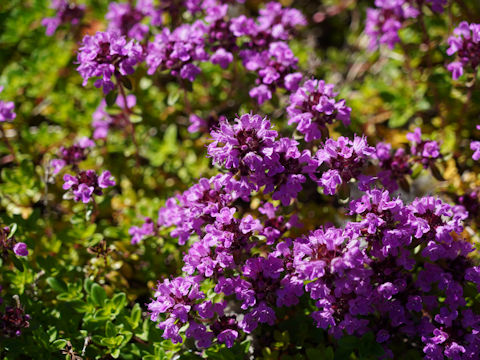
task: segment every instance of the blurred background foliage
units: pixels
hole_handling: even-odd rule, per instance
[[[210,64],[203,64],[200,78],[191,87],[162,72],[146,78],[146,68],[140,67],[131,78],[137,101],[134,111],[136,146],[129,134],[119,130],[110,132],[107,142],[99,141],[81,168],[109,169],[117,181],[117,186],[98,201],[98,211],[64,198],[61,177],[49,182],[48,164],[62,145],[70,145],[81,136],[92,136],[92,115],[102,99],[102,92],[90,85],[83,87],[81,77],[75,70],[76,51],[83,36],[107,28],[104,19],[109,1],[86,0],[87,12],[83,27],[75,31],[62,27],[51,37],[46,36],[41,19],[52,14],[48,0],[1,0],[0,5],[0,85],[5,86],[0,99],[15,101],[17,116],[14,122],[2,125],[4,132],[14,150],[14,157],[5,142],[0,142],[0,220],[2,225],[17,224],[16,238],[29,246],[30,254],[26,259],[0,258],[1,306],[12,305],[14,295],[18,295],[25,312],[31,315],[30,325],[19,338],[0,337],[0,359],[110,359],[171,359],[182,346],[164,340],[145,310],[157,280],[180,272],[179,264],[184,249],[166,234],[131,246],[128,228],[141,223],[144,216],[156,218],[156,213],[166,198],[189,187],[199,178],[216,174],[205,155],[208,134],[190,134],[187,129],[191,112],[205,118],[224,115],[231,120],[237,114],[252,111],[268,115],[281,133],[291,134],[293,130],[285,121],[286,94],[281,92],[260,108],[247,94],[256,77],[239,66],[226,72]],[[480,139],[479,131],[475,130],[480,113],[480,92],[473,79],[453,82],[444,65],[448,62],[446,38],[462,19],[480,23],[480,2],[472,0],[457,1],[445,14],[424,16],[426,32],[415,22],[401,31],[401,43],[392,50],[366,51],[368,41],[363,32],[366,8],[373,5],[373,0],[295,0],[281,2],[303,10],[309,23],[290,44],[305,74],[333,83],[352,110],[352,126],[338,128],[334,136],[365,133],[372,144],[383,139],[399,146],[405,142],[405,134],[420,124],[431,138],[440,140],[447,165],[442,171],[448,181],[440,183],[442,191],[462,193],[480,185],[465,139]],[[347,337],[337,342],[313,326],[310,318],[303,316],[282,324],[282,331],[265,330],[261,346],[263,359],[376,359],[383,351],[368,334],[362,339]],[[315,190],[300,195],[304,206],[298,214],[309,229],[335,219],[332,209],[337,205]],[[249,357],[249,342],[244,342],[229,350],[220,345],[209,349],[202,356],[213,359],[243,359]],[[433,179],[428,179],[412,190],[414,195],[431,191]],[[244,11],[255,15],[262,2],[247,0]],[[183,344],[182,358],[196,358],[192,344]],[[404,353],[403,359],[420,358],[419,352]]]

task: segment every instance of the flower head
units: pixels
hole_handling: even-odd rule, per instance
[[[135,65],[142,61],[143,57],[143,50],[141,46],[133,40],[128,41],[116,32],[109,31],[107,32],[98,32],[93,36],[85,35],[78,53],[77,61],[79,65],[77,69],[83,78],[83,85],[86,86],[89,79],[93,77],[98,77],[94,84],[97,88],[103,87],[103,92],[106,94],[112,90],[115,86],[112,80],[112,76],[125,76],[133,73]]]

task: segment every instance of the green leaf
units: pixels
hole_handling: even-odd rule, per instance
[[[126,89],[131,90],[133,89],[133,86],[131,81],[129,77],[127,76],[121,76],[120,79],[121,82]]]
[[[117,96],[118,98],[118,92],[115,90],[111,90],[106,96],[105,100],[108,107],[112,107],[116,102]]]
[[[53,277],[49,277],[46,281],[52,289],[59,293],[66,292],[67,290],[67,286],[63,280],[60,280]]]
[[[118,310],[124,308],[127,300],[125,293],[118,293],[120,294],[116,294],[112,299],[112,301],[117,311]]]
[[[55,349],[59,350],[63,349],[66,345],[67,344],[67,340],[63,339],[56,339],[52,344]]]
[[[75,300],[70,302],[69,301],[69,305],[76,311],[80,313],[83,313],[88,311],[89,307],[90,306],[86,303],[80,300]]]
[[[171,91],[168,96],[167,100],[167,104],[170,106],[173,106],[178,100],[180,96],[180,92],[177,88],[175,91]]]
[[[86,280],[85,278],[84,285],[84,290],[88,293],[92,292],[91,291],[92,285],[93,287],[94,281],[92,280],[87,278]]]
[[[117,358],[120,356],[120,349],[118,348],[113,352],[112,351],[111,356],[116,359]]]
[[[139,304],[138,303],[136,303],[132,310],[131,315],[132,322],[138,326],[139,321],[140,323],[141,317],[141,309]]]
[[[160,358],[160,359],[157,357],[153,355],[146,355],[141,358],[144,360],[160,360],[164,358]]]
[[[14,235],[17,229],[17,225],[16,223],[12,223],[11,225],[10,223],[9,230],[10,228],[9,234],[7,238],[8,239],[12,238]]]
[[[93,300],[97,305],[102,306],[107,297],[105,290],[99,285],[95,283],[94,283],[91,288],[91,296]]]
[[[117,330],[116,328],[111,321],[108,321],[106,324],[106,328],[105,332],[107,337],[115,337],[117,334]]]

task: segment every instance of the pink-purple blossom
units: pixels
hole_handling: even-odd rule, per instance
[[[98,88],[102,87],[105,94],[109,93],[115,86],[112,77],[117,77],[129,75],[135,71],[133,67],[143,60],[143,48],[134,40],[127,41],[124,36],[120,35],[116,32],[106,31],[108,32],[98,32],[93,36],[85,35],[78,53],[77,61],[78,65],[77,70],[83,78],[83,86],[86,86],[90,78],[98,78],[93,84]]]

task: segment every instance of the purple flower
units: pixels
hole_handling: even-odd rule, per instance
[[[476,266],[468,269],[467,270],[465,274],[465,280],[468,281],[472,282],[477,285],[477,288],[480,289],[480,266]]]
[[[253,88],[249,91],[250,98],[251,97],[257,100],[258,104],[260,104],[260,105],[269,100],[272,98],[272,93],[270,89],[265,85],[263,85],[263,84]]]
[[[91,200],[91,196],[94,190],[94,186],[88,186],[88,185],[84,183],[80,183],[77,188],[73,190],[74,198],[75,201],[82,201],[83,203],[87,203]]]
[[[217,64],[221,66],[224,69],[228,68],[228,65],[233,61],[233,57],[232,53],[229,52],[222,48],[220,48],[216,50],[216,52],[211,56],[210,60],[213,64]]]
[[[15,244],[13,248],[14,253],[18,256],[27,256],[29,252],[28,251],[27,246],[26,244],[22,242],[19,242]]]
[[[158,284],[153,301],[147,305],[151,315],[151,320],[156,322],[164,318],[165,320],[159,322],[158,327],[164,331],[162,336],[166,339],[171,339],[173,343],[183,342],[179,334],[180,326],[187,323],[194,315],[196,306],[206,295],[199,290],[199,279],[192,277],[178,277],[171,280],[166,279],[164,282]],[[200,332],[205,333],[206,329],[198,326],[190,322],[191,329],[188,334],[198,340],[203,337]],[[209,333],[204,335],[210,337]],[[205,338],[203,342],[207,342]]]
[[[64,160],[60,159],[53,159],[52,161],[51,159],[50,166],[52,167],[53,171],[52,170],[53,175],[55,175],[61,171],[66,165],[66,163]]]
[[[410,150],[411,154],[415,157],[417,157],[416,161],[420,162],[425,168],[432,166],[436,159],[440,158],[441,156],[438,143],[435,141],[430,141],[422,140],[422,134],[421,129],[417,127],[413,133],[408,133],[407,138],[412,144]]]
[[[194,81],[197,75],[201,73],[201,71],[199,67],[190,63],[183,65],[180,71],[180,75],[183,79],[187,79],[192,82]]]
[[[189,128],[188,126],[188,131],[192,133],[197,132],[208,130],[208,125],[206,121],[200,117],[194,114],[191,114],[189,118],[190,124]]]
[[[268,43],[268,48],[262,51],[258,51],[250,49],[241,50],[239,54],[246,69],[258,73],[259,77],[257,81],[258,85],[250,90],[250,97],[257,99],[258,104],[262,104],[271,98],[273,93],[278,86],[294,90],[300,80],[298,76],[288,78],[288,84],[286,77],[294,72],[297,67],[298,58],[296,58],[286,42],[280,41]]]
[[[155,225],[152,219],[150,218],[145,218],[145,222],[144,223],[141,227],[133,226],[129,229],[129,234],[132,236],[131,240],[131,244],[134,245],[138,244],[138,243],[146,237],[151,236],[155,234]]]
[[[30,315],[26,314],[24,310],[21,306],[19,300],[15,307],[7,306],[6,305],[4,313],[0,313],[0,331],[4,337],[9,337],[20,336],[23,329],[29,327]]]
[[[480,24],[470,24],[464,21],[460,23],[458,27],[454,31],[454,35],[448,38],[449,47],[447,50],[447,55],[451,56],[457,53],[457,60],[447,65],[447,69],[452,73],[452,78],[456,80],[463,75],[465,68],[469,68],[475,73],[480,63]]]
[[[458,61],[454,61],[447,65],[447,70],[451,72],[452,74],[452,78],[455,80],[457,80],[463,75],[464,71],[462,63]]]
[[[383,329],[379,331],[376,336],[376,340],[378,343],[382,343],[388,341],[389,337],[390,339],[390,334],[384,329]]]
[[[200,181],[182,194],[167,200],[164,207],[159,210],[158,222],[159,226],[169,227],[173,225],[174,229],[170,233],[172,237],[179,238],[179,244],[184,245],[191,235],[195,234],[203,234],[206,226],[215,223],[217,216],[223,208],[230,205],[236,200],[240,198],[247,200],[250,191],[242,186],[231,174],[218,175],[209,179],[200,179]],[[221,238],[227,241],[227,237],[223,236]]]
[[[254,20],[245,16],[246,15],[241,15],[241,16],[231,19],[230,26],[230,30],[236,37],[247,36],[252,36],[256,35],[258,31],[257,26]]]
[[[222,331],[218,336],[218,341],[221,343],[226,343],[224,344],[228,347],[226,348],[231,348],[233,345],[238,336],[238,332],[236,330],[229,329]]]
[[[327,124],[331,124],[336,120],[341,120],[346,127],[350,122],[350,118],[351,108],[347,107],[344,100],[337,101],[334,99],[337,94],[333,91],[333,84],[327,84],[322,80],[308,80],[297,91],[290,96],[290,104],[287,110],[289,117],[289,124],[297,123],[297,130],[301,133],[305,135],[305,140],[310,141],[328,136]]]
[[[92,199],[92,195],[103,195],[102,189],[115,185],[115,181],[111,179],[111,175],[109,171],[105,171],[98,177],[94,170],[89,170],[85,171],[81,171],[75,176],[66,173],[63,178],[64,182],[63,189],[72,191],[75,201],[81,201],[84,203],[88,203]]]
[[[378,160],[381,171],[378,174],[378,178],[384,187],[391,192],[396,191],[399,187],[399,183],[403,189],[408,188],[408,184],[406,177],[412,173],[409,154],[402,147],[393,152],[390,144],[384,143],[378,143],[376,147],[376,157]]]
[[[214,141],[208,146],[208,153],[212,158],[214,163],[222,164],[226,169],[239,169],[245,176],[251,171],[263,171],[263,158],[270,156],[273,151],[273,143],[277,136],[277,132],[271,129],[270,121],[258,115],[245,114],[235,120],[235,124],[232,125],[226,122],[222,123],[219,129],[211,132],[212,137]]]
[[[471,141],[470,145],[470,149],[475,152],[474,153],[472,156],[473,160],[477,161],[480,160],[480,141]]]
[[[116,182],[115,181],[112,177],[111,173],[108,171],[104,171],[98,178],[98,186],[101,188],[107,188],[111,186],[115,186]]]
[[[149,43],[147,52],[146,61],[148,68],[148,74],[152,74],[159,68],[162,70],[171,70],[172,75],[180,74],[182,77],[193,81],[200,71],[198,67],[191,62],[196,61],[205,61],[209,58],[205,50],[204,38],[207,30],[206,25],[199,20],[192,24],[184,24],[177,28],[172,33],[168,28],[163,29],[162,33],[156,35],[154,41]]]
[[[46,35],[51,36],[53,35],[58,27],[63,24],[70,23],[73,25],[79,24],[83,17],[85,12],[85,6],[72,3],[70,3],[66,0],[51,0],[51,8],[56,10],[56,17],[44,18],[41,23],[41,24],[46,27]]]
[[[353,141],[345,137],[341,137],[336,141],[331,138],[327,139],[323,147],[317,152],[316,157],[319,165],[328,168],[316,182],[324,188],[324,194],[334,195],[336,191],[337,185],[348,182],[352,179],[359,179],[363,168],[368,162],[375,150],[368,145],[366,139],[355,135]]]
[[[69,147],[61,147],[59,151],[59,159],[54,159],[49,163],[53,170],[53,175],[55,175],[61,171],[65,166],[71,166],[75,169],[77,169],[79,163],[87,158],[88,149],[95,146],[95,144],[92,140],[87,137],[82,137],[73,145]]]
[[[70,189],[75,186],[78,185],[78,181],[77,178],[69,174],[65,174],[63,178],[64,182],[63,187],[64,190],[66,190]]]
[[[115,32],[98,32],[93,36],[85,36],[78,53],[77,61],[79,65],[77,69],[83,78],[83,86],[86,86],[89,79],[93,77],[99,77],[94,84],[97,88],[103,87],[103,92],[107,94],[116,87],[112,80],[112,76],[125,76],[133,73],[135,65],[142,61],[143,57],[143,47],[133,40],[127,41],[124,37]]]
[[[8,122],[13,121],[16,117],[16,113],[14,112],[14,108],[15,106],[13,102],[5,102],[0,100],[0,122]],[[0,94],[3,90],[3,86],[0,86]]]
[[[447,345],[444,353],[449,359],[458,360],[462,359],[462,354],[466,352],[466,350],[464,346],[462,346],[455,342],[450,343],[452,344]]]
[[[105,17],[109,21],[108,30],[113,32],[117,32],[119,35],[126,36],[137,40],[142,41],[149,30],[149,27],[141,22],[147,14],[143,12],[149,8],[142,8],[141,2],[137,2],[137,6],[133,7],[130,3],[117,3],[113,2],[109,4],[109,10]]]
[[[412,5],[410,1],[406,0],[376,0],[375,3],[376,8],[372,9],[367,9],[367,17],[366,21],[365,32],[370,38],[370,43],[369,47],[372,51],[382,44],[386,44],[392,49],[399,40],[398,31],[403,27],[405,22],[410,18],[415,18],[420,14],[419,10]]]
[[[286,75],[284,81],[285,87],[288,91],[292,92],[296,92],[298,89],[303,76],[301,73],[298,72]]]
[[[324,193],[328,195],[333,195],[337,192],[336,191],[338,185],[342,184],[342,178],[337,170],[330,169],[325,172],[322,176],[318,184],[324,188]]]

